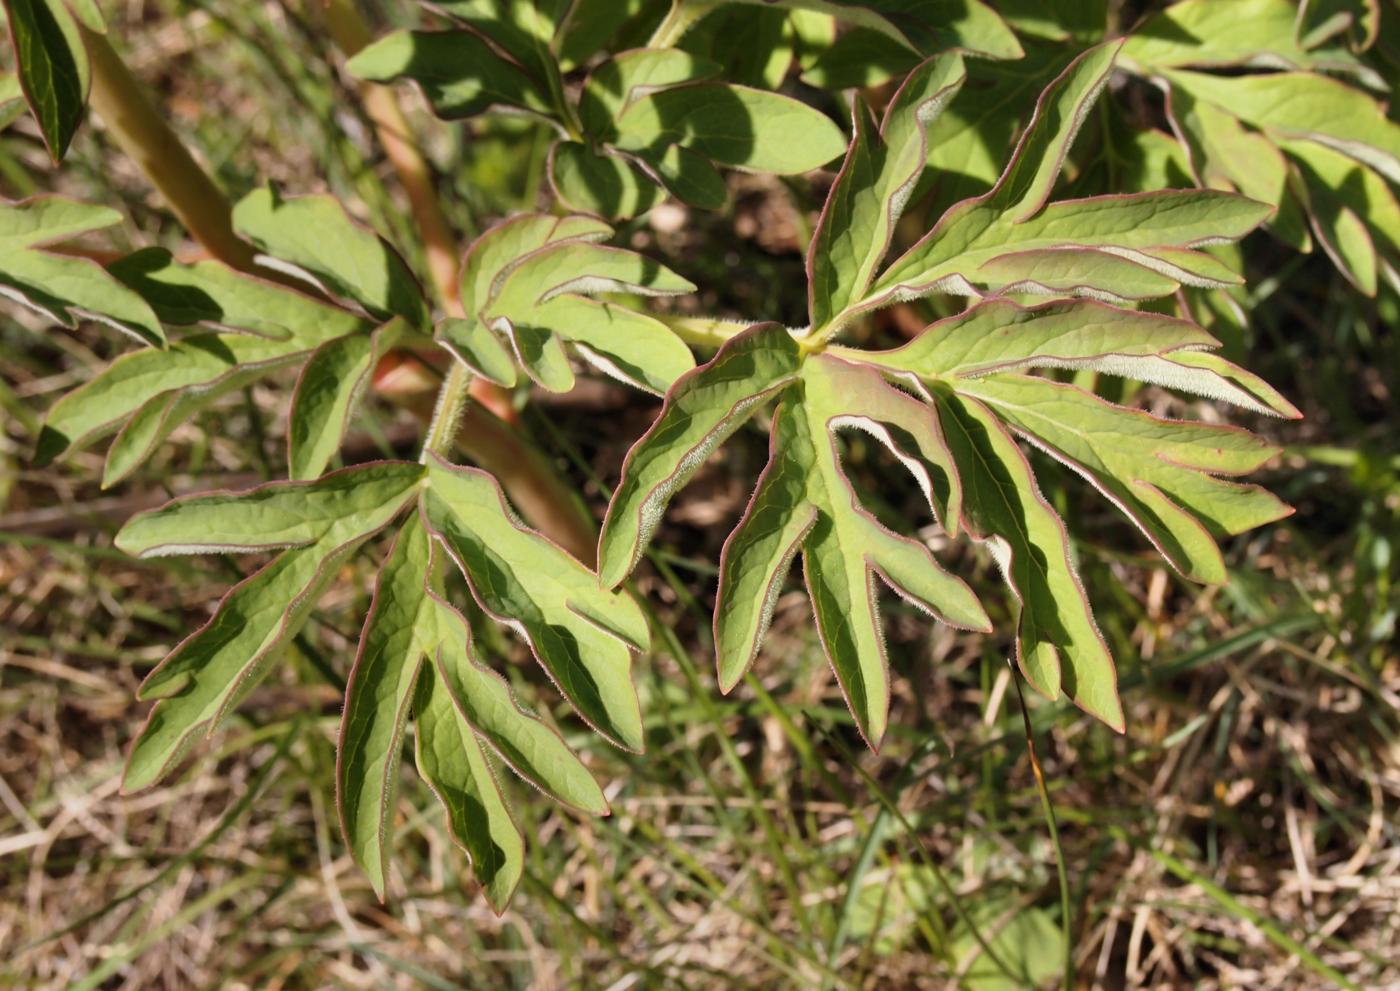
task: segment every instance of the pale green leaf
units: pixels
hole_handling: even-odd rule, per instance
[[[575,383],[561,341],[573,341],[587,358],[615,376],[654,391],[664,391],[675,377],[693,365],[687,349],[663,323],[624,308],[587,299],[582,293],[627,292],[654,295],[690,292],[695,286],[645,256],[625,250],[574,240],[548,244],[516,262],[500,281],[491,304],[480,311],[483,323],[507,336],[527,373],[545,389],[567,393]]]
[[[361,304],[373,316],[383,321],[399,315],[416,327],[426,326],[430,316],[419,284],[400,255],[385,239],[351,219],[340,201],[328,195],[282,198],[274,189],[262,188],[247,195],[234,207],[233,222],[236,230],[273,258],[309,274],[330,292]]]
[[[517,380],[515,363],[510,353],[497,336],[478,320],[449,318],[438,325],[436,337],[450,352],[476,375],[507,388],[513,387]]]
[[[313,482],[273,482],[242,492],[215,492],[186,497],[133,517],[118,534],[115,544],[127,553],[143,557],[229,551],[249,552],[322,543],[349,519],[375,515],[386,506],[400,506],[423,476],[422,466],[405,462],[379,462],[342,469]]]
[[[682,376],[669,393],[654,424],[629,452],[602,529],[599,547],[599,577],[604,588],[616,587],[632,571],[645,549],[672,495],[686,484],[708,455],[755,413],[761,404],[796,379],[801,361],[796,343],[785,329],[772,323],[753,327],[729,340],[709,363]]]
[[[373,599],[360,636],[357,654],[349,675],[337,746],[336,787],[341,824],[349,850],[383,900],[392,845],[392,829],[401,752],[418,674],[425,656],[436,651],[434,606],[426,591],[431,541],[415,513],[401,527],[377,578]]]
[[[66,0],[69,8],[77,20],[90,30],[99,34],[106,34],[106,28],[105,21],[97,0]]]
[[[389,523],[415,491],[422,466],[385,464],[349,469],[313,483],[276,483],[241,494],[250,504],[240,507],[238,494],[193,497],[132,519],[118,536],[118,545],[132,553],[182,553],[297,545],[231,589],[209,622],[177,647],[142,683],[141,698],[159,700],[129,754],[124,780],[126,790],[135,790],[156,782],[176,763],[201,732],[208,732],[254,688],[280,650],[298,633],[323,589],[364,540]],[[270,536],[259,529],[263,523],[280,529]],[[298,519],[298,508],[305,505],[307,516]]]
[[[742,0],[742,2],[772,4],[790,9],[830,14],[849,24],[884,33],[922,55],[931,55],[953,47],[994,58],[1015,59],[1023,53],[1013,33],[992,7],[977,0],[863,0],[856,2],[841,0]]]
[[[635,387],[657,394],[664,394],[680,376],[696,366],[691,351],[665,324],[645,314],[617,305],[567,293],[537,307],[531,313],[530,320],[539,327],[558,328],[558,334],[570,341],[585,360],[607,374]]]
[[[579,101],[580,118],[587,132],[593,136],[605,140],[614,137],[616,119],[637,99],[662,89],[715,77],[722,71],[718,64],[677,49],[636,49],[620,53],[593,69],[585,82]]]
[[[446,810],[450,831],[455,841],[467,854],[488,901],[497,913],[503,912],[524,872],[524,841],[504,799],[494,773],[473,732],[454,707],[452,699],[432,666],[424,666],[415,709],[415,750],[418,770]]]
[[[289,342],[244,335],[197,334],[180,340],[164,351],[144,350],[121,356],[89,382],[68,393],[49,409],[36,449],[35,460],[43,465],[69,451],[86,446],[159,398],[162,403],[175,403],[182,390],[193,389],[197,397],[214,398],[222,384],[247,384],[244,373],[264,374],[296,364],[308,351]],[[178,424],[162,413],[159,421],[172,429]],[[149,407],[147,417],[156,417],[154,405]]]
[[[592,217],[578,216],[557,217],[541,214],[525,214],[505,220],[485,232],[469,247],[464,260],[460,294],[466,312],[474,317],[495,297],[500,283],[519,262],[546,244],[576,240],[590,242],[606,239],[614,232],[609,225]]]
[[[652,92],[637,99],[617,118],[616,146],[626,151],[659,157],[669,145],[680,145],[700,153],[720,164],[754,171],[790,174],[805,172],[826,164],[844,152],[845,141],[838,127],[822,113],[790,97],[737,85],[701,83]]]
[[[1238,277],[1193,248],[1242,237],[1270,215],[1270,206],[1217,190],[1164,190],[1152,192],[1061,201],[1051,204],[1035,216],[1016,223],[986,200],[966,201],[951,210],[928,235],[892,265],[876,285],[871,298],[886,299],[941,292],[975,295],[1012,289],[1022,274],[1016,255],[1031,252],[1030,261],[1055,258],[1045,252],[1091,249],[1096,251],[1064,260],[1082,262],[1064,282],[1078,294],[1106,298],[1132,298],[1157,286],[1172,291],[1179,285],[1213,287],[1238,283]],[[1114,256],[1165,278],[1154,282],[1137,268],[1126,268],[1103,256]]]
[[[1080,578],[1073,564],[1064,525],[1041,494],[1023,454],[995,417],[976,400],[942,395],[938,404],[944,432],[957,464],[964,489],[965,524],[970,532],[987,542],[1016,600],[1018,665],[1030,684],[1051,700],[1064,692],[1080,707],[1121,732],[1124,724],[1113,662],[1092,615]]]
[[[1385,252],[1393,259],[1400,258],[1400,206],[1386,181],[1370,169],[1327,147],[1310,141],[1288,141],[1282,145],[1290,158],[1297,164],[1303,188],[1300,192],[1319,240],[1342,272],[1367,295],[1374,295],[1377,286],[1378,252]]]
[[[1008,149],[1014,148],[1040,91],[1060,74],[1070,60],[1061,46],[1029,45],[1025,57],[1012,61],[966,60],[967,80],[960,99],[956,99],[929,128],[929,169],[937,179],[937,203],[944,206],[987,191],[999,179],[1006,166]]]
[[[1223,282],[1220,264],[1189,250],[1203,244],[1240,238],[1270,214],[1269,206],[1216,191],[1165,191],[1044,203],[1080,122],[1110,74],[1116,45],[1104,45],[1082,55],[1042,94],[1035,114],[1006,171],[990,192],[952,207],[931,232],[889,267],[864,305],[940,291],[978,295],[985,292],[1036,289],[1113,298],[1132,298],[1174,290],[1177,284],[1219,285]],[[1061,257],[1044,254],[1048,251],[1095,248],[1094,254]],[[1135,264],[1135,268],[1104,257],[1105,253]],[[1153,279],[1142,267],[1164,278]]]
[[[1286,0],[1182,0],[1147,20],[1131,34],[1123,50],[1123,57],[1147,68],[1209,67],[1310,68],[1316,56],[1299,43],[1296,33],[1298,6]]]
[[[653,174],[666,190],[683,202],[702,209],[719,209],[727,200],[727,190],[724,179],[712,164],[702,155],[679,145],[670,145],[659,155],[652,153],[636,155],[646,170]]]
[[[886,529],[860,505],[840,465],[835,430],[843,426],[865,430],[890,447],[918,479],[934,511],[955,531],[961,500],[956,471],[930,408],[888,385],[876,372],[826,356],[805,362],[801,385],[788,389],[774,419],[769,461],[746,513],[725,545],[715,617],[715,634],[720,684],[725,691],[735,685],[756,655],[784,576],[799,547],[821,641],[861,732],[877,748],[886,728],[889,700],[888,673],[873,581],[875,574],[912,603],[944,621],[963,628],[990,630],[987,616],[968,586],[939,567],[924,544]]]
[[[356,332],[369,334],[377,324],[357,314],[312,295],[234,269],[219,261],[205,261],[190,265],[177,263],[163,249],[149,249],[130,255],[111,266],[112,274],[147,300],[163,322],[180,325],[201,324],[219,329],[252,334],[311,349],[330,338]]]
[[[0,72],[0,132],[7,128],[27,110],[24,100],[24,95],[17,75],[11,72]]]
[[[90,60],[77,23],[62,0],[3,0],[18,74],[27,103],[38,123],[44,142],[55,165],[62,160],[81,122],[87,102],[91,73]]]
[[[101,484],[104,489],[122,482],[147,459],[153,455],[159,446],[179,427],[226,395],[242,390],[268,374],[271,367],[260,362],[244,366],[233,366],[201,388],[174,388],[154,395],[132,412],[109,446],[104,464]],[[200,338],[189,338],[193,342]]]
[[[164,345],[166,336],[154,312],[141,297],[123,285],[94,260],[43,250],[56,243],[122,223],[117,211],[58,197],[43,196],[17,202],[0,201],[0,295],[8,296],[69,328],[76,326],[76,316],[91,317],[132,335],[145,343]]]
[[[1325,76],[1300,72],[1288,72],[1228,77],[1173,69],[1163,73],[1172,85],[1203,101],[1211,102],[1240,120],[1279,139],[1307,139],[1336,150],[1381,173],[1393,183],[1400,183],[1400,125],[1388,119],[1381,104],[1360,90]]]
[[[1218,346],[1217,340],[1193,323],[1150,313],[1131,311],[1083,300],[1052,302],[1026,308],[1005,300],[991,300],[933,324],[908,344],[890,351],[867,352],[839,349],[842,356],[916,374],[929,383],[956,380],[1021,369],[1054,368],[1107,370],[1116,363],[1174,352]]]
[[[69,393],[49,410],[35,457],[44,463],[75,447],[89,443],[139,409],[148,406],[144,426],[134,433],[126,451],[148,453],[152,436],[164,437],[182,421],[170,412],[186,416],[206,405],[234,383],[245,384],[262,373],[293,365],[326,341],[352,334],[370,335],[373,325],[354,314],[295,291],[235,272],[217,261],[184,266],[173,263],[163,250],[134,254],[111,268],[113,274],[151,301],[158,315],[169,324],[203,322],[249,333],[190,335],[161,351],[145,350],[121,356],[87,384]],[[159,414],[152,401],[164,395],[170,409]],[[191,394],[186,399],[175,395],[187,389]]]
[[[796,39],[790,25],[789,12],[773,5],[728,4],[718,6],[708,12],[681,37],[678,43],[681,49],[707,59],[719,66],[723,80],[767,90],[780,90],[793,64]]]
[[[528,70],[546,91],[560,88],[559,71],[554,52],[558,36],[574,5],[570,0],[434,0],[434,6],[458,21],[471,27],[494,43]]]
[[[882,32],[870,28],[856,27],[841,33],[832,44],[823,48],[801,75],[802,81],[812,86],[834,90],[875,87],[912,70],[918,63],[918,55],[905,45]]]
[[[477,736],[497,751],[523,778],[558,800],[592,814],[607,814],[607,802],[586,768],[551,729],[518,707],[505,681],[479,664],[467,622],[433,590],[436,552],[419,512],[404,523],[382,568],[348,684],[338,750],[337,786],[343,829],[351,851],[382,898],[387,875],[401,742],[417,684],[417,734],[419,769],[447,810],[453,837],[466,849],[494,907],[501,911],[518,876],[523,849]]]
[[[627,594],[600,590],[596,577],[569,554],[540,535],[523,527],[508,509],[496,480],[477,469],[455,468],[435,456],[430,460],[428,485],[422,498],[425,517],[465,576],[481,608],[509,625],[524,639],[547,672],[584,720],[616,744],[639,752],[643,743],[639,704],[631,676],[631,649],[644,650],[650,639],[646,619]]]
[[[962,384],[960,392],[976,397],[1031,441],[1087,478],[1136,524],[1165,558],[1186,577],[1214,585],[1228,580],[1225,565],[1211,534],[1237,534],[1288,515],[1289,511],[1277,498],[1258,487],[1223,481],[1214,475],[1252,472],[1277,452],[1263,440],[1238,428],[1158,419],[1143,412],[1115,406],[1074,386],[1018,375],[1001,375]]]
[[[1236,189],[1252,199],[1278,206],[1283,200],[1286,183],[1286,166],[1277,146],[1263,135],[1243,128],[1234,116],[1211,103],[1199,101],[1180,90],[1170,93],[1168,108],[1177,127],[1186,139],[1198,181],[1206,187]]]
[[[369,335],[352,334],[326,342],[311,353],[298,379],[289,414],[287,432],[289,475],[293,480],[309,480],[319,477],[339,449],[361,397],[379,360],[394,347],[405,329],[402,319],[396,318]]]
[[[615,155],[597,154],[581,143],[569,141],[556,143],[551,150],[549,162],[550,183],[564,207],[609,219],[625,219],[633,217],[651,208],[660,199],[660,190],[650,177],[639,173],[627,161]]]
[[[864,296],[887,249],[898,219],[928,158],[927,129],[959,89],[965,76],[961,58],[955,54],[928,60],[914,70],[891,101],[878,134],[862,99],[856,101],[853,138],[813,237],[808,254],[810,314],[813,328],[823,328]]]
[[[517,774],[556,801],[594,815],[608,814],[608,801],[588,770],[554,730],[520,707],[505,679],[485,667],[479,659],[464,617],[440,600],[436,602],[439,643],[435,656],[436,674],[446,688],[465,720]]]

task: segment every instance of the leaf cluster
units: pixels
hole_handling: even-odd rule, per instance
[[[726,440],[752,420],[769,431],[769,460],[721,554],[713,633],[720,687],[732,691],[759,654],[777,598],[798,557],[823,649],[862,735],[876,748],[887,731],[890,687],[878,593],[881,583],[940,622],[991,633],[989,609],[918,533],[928,523],[983,545],[1007,582],[1018,670],[1046,698],[1066,697],[1113,728],[1124,725],[1114,663],[1081,581],[1066,524],[1042,493],[1028,448],[1071,469],[1119,509],[1179,574],[1209,584],[1229,577],[1217,541],[1283,517],[1289,509],[1262,488],[1236,481],[1275,453],[1265,441],[1234,426],[1164,418],[1109,401],[1064,372],[1104,374],[1287,418],[1298,412],[1265,382],[1215,353],[1220,341],[1174,311],[1183,293],[1231,290],[1243,281],[1224,250],[1262,224],[1305,248],[1294,206],[1363,290],[1388,266],[1387,183],[1400,178],[1400,143],[1372,100],[1322,72],[1364,73],[1333,20],[1282,23],[1277,0],[1241,0],[1259,15],[1249,32],[1216,38],[1217,6],[1179,2],[1126,42],[1099,43],[1092,15],[1009,3],[1002,15],[976,0],[892,0],[601,4],[595,0],[435,0],[444,30],[390,32],[350,60],[359,80],[415,82],[442,119],[522,113],[552,129],[548,174],[561,209],[506,218],[464,252],[457,301],[431,301],[401,251],[332,198],[255,189],[232,208],[233,229],[259,253],[253,272],[147,248],[105,264],[56,249],[121,221],[117,212],[52,196],[0,204],[0,292],[64,326],[97,318],[141,342],[50,408],[37,447],[46,462],[109,437],[102,484],[126,480],[182,425],[226,396],[277,374],[296,373],[287,416],[287,481],[183,498],[130,520],[116,540],[130,554],[269,554],[147,678],[139,694],[154,703],[125,768],[129,790],[159,781],[242,702],[303,631],[321,597],[352,560],[386,544],[348,683],[338,743],[337,787],[343,830],[354,856],[382,897],[388,883],[396,789],[406,740],[494,907],[503,909],[523,872],[524,847],[503,768],[568,807],[599,815],[609,806],[582,759],[494,673],[471,631],[489,619],[513,631],[595,734],[628,751],[643,749],[643,717],[630,666],[651,641],[645,612],[626,588],[673,497]],[[596,571],[522,523],[489,472],[452,463],[432,436],[452,426],[464,391],[447,384],[421,458],[334,467],[346,433],[382,362],[392,354],[508,389],[568,392],[586,367],[665,399],[652,425],[629,452],[602,526]],[[840,160],[806,254],[807,326],[714,323],[724,343],[705,362],[638,298],[691,294],[697,287],[653,258],[614,244],[614,222],[640,215],[668,195],[699,209],[725,205],[724,168],[794,175]],[[1129,188],[1109,195],[1055,196],[1080,132],[1122,70],[1163,81],[1193,188]],[[91,73],[84,33],[104,30],[88,0],[5,0],[22,95],[57,161],[80,121]],[[921,491],[929,520],[879,520],[847,471],[844,435],[857,429],[883,445]],[[961,300],[904,346],[861,346],[879,308],[939,296]],[[809,84],[837,89],[902,78],[880,113],[859,93],[850,102],[850,138],[815,102],[777,91],[795,65]],[[1020,72],[1005,105],[1040,94],[992,157],[967,136],[974,116],[1002,112],[969,89]],[[933,224],[919,221],[932,169],[975,181],[988,167],[986,189],[949,200]],[[722,42],[737,30],[765,40],[756,52]],[[1057,44],[1074,57],[1041,59],[1029,39]],[[448,575],[455,569],[471,598],[450,601]],[[616,43],[642,24],[643,47]]]

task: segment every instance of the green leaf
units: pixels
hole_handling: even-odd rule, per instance
[[[1005,167],[1008,147],[1013,149],[1041,90],[1058,76],[1069,61],[1061,47],[1043,45],[1027,46],[1026,57],[1012,61],[967,60],[964,91],[929,128],[929,171],[937,180],[936,205],[944,206],[987,191],[1000,177]]]
[[[833,353],[901,373],[912,373],[929,385],[960,382],[1005,372],[1038,369],[1086,370],[1124,376],[1232,404],[1263,414],[1295,418],[1302,416],[1287,400],[1257,377],[1202,349],[1218,347],[1220,343],[1193,322],[1155,314],[1125,310],[1089,301],[1051,302],[1028,308],[1003,300],[992,300],[931,325],[908,345],[888,351],[869,352],[838,348]]]
[[[480,36],[469,31],[395,31],[375,41],[350,59],[347,67],[352,75],[365,81],[388,82],[406,78],[418,84],[438,115],[446,119],[468,118],[495,108],[516,108],[549,116],[552,106],[545,90],[521,68],[497,54]]]
[[[305,272],[331,293],[360,303],[373,317],[384,321],[397,314],[416,327],[426,326],[430,314],[420,286],[400,254],[381,236],[352,220],[340,202],[329,195],[282,198],[274,189],[262,188],[247,195],[234,207],[233,222],[236,230],[277,261],[290,264],[294,271]]]
[[[654,175],[667,191],[683,202],[701,209],[713,210],[723,207],[727,199],[727,190],[724,179],[712,164],[702,155],[679,145],[670,145],[661,154],[643,153],[636,156],[646,170]]]
[[[552,148],[549,161],[550,182],[559,200],[568,208],[610,219],[628,219],[648,210],[658,201],[660,191],[650,177],[641,175],[624,160],[614,155],[596,154],[585,145],[572,141],[556,143]]]
[[[1025,988],[1045,986],[1062,969],[1064,936],[1054,917],[1043,909],[1004,894],[972,904],[966,922],[961,919],[952,928],[950,949],[969,991],[1021,991]],[[984,943],[991,947],[995,960],[983,949]],[[980,941],[972,926],[983,934]]]
[[[746,2],[831,14],[852,25],[884,33],[922,55],[930,55],[954,48],[994,58],[1014,59],[1021,56],[1022,50],[1011,30],[992,7],[975,0],[864,0],[858,3],[839,0],[742,0]]]
[[[1229,575],[1211,534],[1234,535],[1281,518],[1292,512],[1277,499],[1257,486],[1231,483],[1212,476],[1220,474],[1239,475],[1255,470],[1278,451],[1259,438],[1237,428],[1158,419],[1146,413],[1112,405],[1074,386],[1018,375],[999,375],[962,385],[960,392],[977,398],[1039,447],[1092,482],[1139,527],[1163,556],[1186,577],[1209,584],[1225,583]]]
[[[877,749],[886,729],[889,700],[888,672],[873,585],[874,574],[916,606],[955,626],[990,631],[987,615],[965,583],[942,570],[922,543],[887,530],[862,508],[842,470],[834,434],[837,427],[856,427],[870,432],[897,453],[918,479],[934,511],[955,533],[961,498],[956,472],[932,412],[916,399],[891,387],[874,371],[822,355],[804,363],[801,386],[789,387],[774,419],[769,460],[745,515],[727,541],[721,559],[715,635],[720,685],[726,692],[735,685],[755,658],[788,566],[799,549],[823,647],[864,738]]]
[[[721,67],[721,75],[726,81],[768,90],[780,90],[794,62],[796,39],[789,12],[775,6],[741,5],[733,4],[713,9],[687,30],[677,44],[686,51],[704,57]],[[744,43],[736,44],[736,39],[742,39]]]
[[[343,470],[313,483],[274,483],[239,494],[224,493],[186,498],[132,519],[116,538],[119,548],[142,555],[264,549],[278,546],[292,548],[229,591],[208,623],[174,649],[142,683],[141,698],[158,700],[129,755],[123,785],[130,792],[161,779],[203,732],[212,732],[222,718],[252,690],[283,647],[297,634],[327,583],[361,544],[395,517],[417,489],[422,466],[400,463],[384,463]]]
[[[1210,67],[1311,68],[1316,64],[1316,55],[1300,44],[1296,32],[1298,6],[1285,0],[1234,0],[1224,4],[1207,0],[1184,0],[1153,16],[1132,33],[1123,50],[1124,58],[1149,68]]]
[[[922,240],[889,266],[862,307],[933,292],[952,292],[975,295],[991,292],[1029,291],[1129,299],[1166,294],[1180,285],[1221,286],[1238,280],[1211,257],[1189,249],[1208,243],[1239,238],[1268,217],[1271,207],[1218,191],[1160,191],[1131,195],[1098,197],[1044,204],[1078,127],[1111,72],[1116,45],[1105,45],[1081,55],[1041,96],[1035,114],[1002,178],[986,195],[955,205]]]
[[[592,300],[583,294],[625,292],[649,295],[671,295],[694,291],[694,285],[644,255],[578,240],[550,243],[521,258],[501,277],[491,302],[479,311],[483,322],[509,339],[524,370],[546,390],[568,392],[575,384],[560,341],[575,342],[583,356],[616,377],[650,391],[663,392],[676,377],[694,365],[686,346],[660,321],[616,305]]]
[[[75,17],[83,26],[98,34],[106,34],[106,28],[105,21],[97,0],[67,0],[68,6]]]
[[[1376,252],[1400,261],[1400,204],[1386,181],[1372,170],[1325,146],[1309,141],[1285,141],[1282,145],[1284,151],[1297,165],[1305,199],[1314,228],[1328,253],[1353,283],[1369,294],[1375,294]]]
[[[504,678],[488,669],[479,660],[466,619],[444,602],[436,599],[439,642],[434,658],[436,675],[448,691],[462,717],[519,776],[556,801],[589,814],[606,815],[609,810],[605,795],[585,766],[554,730],[520,707]]]
[[[324,342],[351,334],[370,335],[374,326],[354,314],[291,290],[241,274],[213,261],[187,267],[172,263],[167,252],[153,251],[130,256],[112,267],[112,273],[150,300],[161,319],[171,323],[203,322],[248,332],[220,334],[203,333],[186,336],[163,351],[143,350],[120,357],[91,381],[64,396],[49,410],[35,457],[43,463],[97,438],[143,407],[145,415],[119,453],[124,464],[109,469],[109,477],[119,477],[135,466],[128,458],[145,454],[182,421],[232,388],[240,387],[274,370],[296,365]]]
[[[89,57],[77,23],[61,0],[3,0],[19,78],[27,103],[39,126],[44,142],[55,165],[61,162],[82,120],[88,95],[91,71]]]
[[[243,335],[199,334],[184,338],[164,351],[139,351],[121,356],[89,382],[62,397],[47,413],[36,451],[35,460],[43,465],[70,451],[86,446],[153,401],[170,402],[184,389],[194,390],[198,396],[212,397],[221,384],[247,384],[241,373],[256,371],[259,375],[294,365],[307,351],[284,342]],[[162,422],[174,424],[167,414]],[[154,407],[146,416],[155,416]]]
[[[504,381],[504,365],[490,335],[497,331],[508,341],[528,375],[546,388],[567,392],[575,382],[561,342],[573,342],[583,357],[603,370],[641,388],[661,392],[694,363],[688,349],[662,322],[616,304],[594,301],[584,294],[619,291],[651,295],[692,292],[694,285],[642,255],[592,243],[608,236],[612,228],[592,218],[525,215],[491,228],[467,252],[461,284],[462,302],[474,321],[446,321],[439,329],[439,338],[464,363]]]
[[[1006,300],[991,300],[933,324],[908,344],[890,351],[862,352],[840,349],[839,354],[895,370],[911,372],[930,383],[950,382],[1013,370],[1062,368],[1101,370],[1133,368],[1136,360],[1173,352],[1219,346],[1214,338],[1193,323],[1155,314],[1131,311],[1083,300],[1051,302],[1027,309]]]
[[[150,306],[93,260],[43,250],[53,244],[122,223],[117,211],[58,197],[43,196],[17,202],[0,201],[0,292],[69,328],[75,327],[78,315],[95,319],[137,337],[142,342],[162,346],[166,341],[165,333]]]
[[[659,90],[716,77],[722,69],[718,64],[677,49],[637,49],[617,54],[593,69],[585,82],[579,101],[580,118],[588,134],[607,141],[616,134],[616,120],[634,101]]]
[[[863,101],[857,98],[854,117],[854,136],[813,237],[808,254],[810,314],[813,328],[823,328],[864,296],[889,245],[897,221],[924,168],[928,156],[927,129],[959,89],[965,76],[961,57],[955,54],[927,60],[913,71],[891,101],[879,133],[873,133],[874,127]]]
[[[846,145],[839,129],[824,114],[788,96],[736,85],[716,83],[701,83],[651,92],[635,100],[616,120],[618,132],[614,142],[621,150],[659,157],[669,145],[679,145],[700,153],[720,164],[760,172],[795,174],[818,168],[840,155]]]
[[[1275,206],[1280,211],[1270,223],[1271,230],[1283,240],[1302,251],[1310,248],[1306,231],[1297,221],[1297,215],[1287,197],[1287,165],[1277,145],[1263,134],[1246,130],[1235,117],[1211,103],[1198,101],[1182,90],[1170,90],[1166,109],[1190,154],[1197,183],[1206,187],[1239,191],[1249,198]]]
[[[873,29],[857,27],[841,33],[831,45],[823,49],[801,75],[803,82],[815,87],[837,90],[878,86],[913,69],[919,62],[918,56],[908,47],[882,32]]]
[[[148,249],[129,256],[111,266],[111,273],[147,300],[163,322],[180,325],[203,324],[215,328],[260,336],[274,341],[314,347],[328,338],[354,332],[368,333],[377,325],[361,316],[309,294],[234,269],[217,260],[188,265],[177,263],[163,249]]]
[[[591,217],[575,216],[557,217],[541,214],[524,214],[505,220],[486,231],[469,247],[464,260],[460,294],[466,313],[475,316],[495,297],[499,284],[520,261],[537,249],[552,243],[576,240],[591,242],[604,240],[614,233],[610,225]]]
[[[425,585],[429,572],[430,540],[415,513],[402,525],[381,568],[349,678],[337,746],[337,798],[343,832],[352,855],[369,878],[377,895],[383,900],[392,845],[391,834],[402,744],[423,657],[437,652],[435,604],[428,598]]]
[[[795,380],[801,363],[797,344],[786,330],[772,323],[753,327],[728,341],[708,364],[685,374],[673,385],[655,422],[629,452],[602,529],[599,547],[599,579],[605,589],[618,586],[637,564],[674,493],[683,487],[712,451],[753,415],[764,401]]]
[[[558,34],[570,14],[573,4],[570,0],[435,0],[433,5],[457,21],[469,26],[499,47],[534,76],[546,90],[559,88],[559,70],[554,53]]]
[[[425,666],[416,706],[416,757],[418,770],[445,808],[453,838],[468,855],[488,901],[498,914],[504,911],[524,871],[524,839],[516,825],[486,757],[471,730],[462,719],[437,672]]]
[[[176,388],[160,392],[148,399],[131,414],[109,447],[104,464],[101,485],[105,490],[124,480],[153,454],[176,429],[222,397],[241,390],[267,375],[271,368],[261,363],[243,367],[233,366],[210,382],[207,388]]]
[[[339,470],[313,482],[275,482],[239,492],[215,492],[181,498],[132,518],[120,531],[115,542],[126,553],[144,557],[198,553],[261,551],[322,543],[349,519],[374,516],[388,506],[399,506],[424,474],[421,466],[405,462],[380,462]]]
[[[496,480],[477,469],[453,467],[435,456],[429,462],[429,484],[423,496],[423,511],[430,527],[462,571],[478,603],[491,615],[507,623],[525,640],[541,664],[586,723],[618,745],[639,752],[643,744],[639,705],[631,677],[630,649],[645,650],[650,638],[645,617],[628,595],[601,590],[594,575],[569,554],[540,535],[523,527],[508,509]]]
[[[507,388],[513,387],[517,380],[515,363],[510,352],[497,336],[476,319],[462,319],[450,318],[439,323],[436,334],[441,343],[476,375]]]
[[[290,477],[295,480],[310,480],[319,477],[339,449],[361,397],[379,360],[395,346],[405,329],[404,322],[396,318],[369,335],[353,334],[327,341],[311,353],[298,379],[289,414],[287,442]]]
[[[1171,84],[1199,100],[1209,102],[1276,139],[1305,139],[1327,146],[1382,174],[1393,183],[1400,183],[1400,125],[1388,120],[1381,105],[1363,92],[1331,78],[1303,72],[1287,72],[1227,77],[1180,70],[1162,72]]]
[[[945,436],[956,461],[964,489],[964,524],[973,535],[987,542],[1015,598],[1017,621],[1017,661],[1028,682],[1049,699],[1058,698],[1062,690],[1080,707],[1121,732],[1124,725],[1113,662],[1092,615],[1080,578],[1072,563],[1065,526],[1041,494],[1023,454],[997,419],[976,400],[944,395],[938,406]]]

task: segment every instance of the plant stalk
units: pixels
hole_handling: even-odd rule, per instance
[[[191,155],[105,37],[80,25],[79,29],[90,56],[92,68],[89,103],[123,152],[130,157],[160,192],[184,227],[212,256],[240,270],[254,270],[255,248],[234,233],[231,206],[226,196]]]

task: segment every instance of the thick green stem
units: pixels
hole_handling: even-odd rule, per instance
[[[255,249],[233,232],[231,203],[181,142],[105,37],[80,26],[92,63],[90,105],[122,150],[138,165],[165,199],[186,230],[215,257],[236,268],[246,270],[254,268]]]

